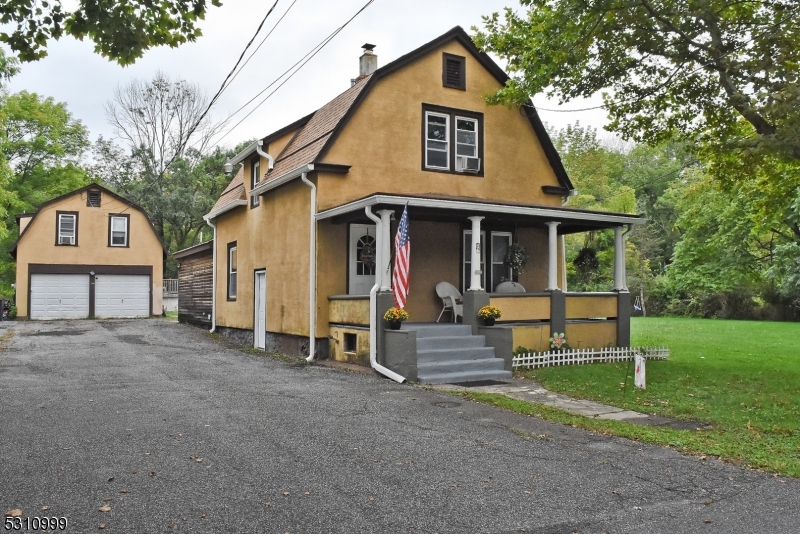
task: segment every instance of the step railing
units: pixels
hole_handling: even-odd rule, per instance
[[[654,360],[664,360],[668,358],[670,351],[668,347],[605,347],[597,349],[572,349],[542,352],[537,352],[514,354],[512,362],[512,369],[526,368],[531,369],[554,366],[577,365],[592,363],[624,361],[632,360],[636,354],[642,355],[645,359]]]

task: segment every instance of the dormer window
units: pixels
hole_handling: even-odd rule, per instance
[[[466,75],[465,70],[466,64],[465,57],[444,53],[443,56],[443,71],[442,78],[444,87],[462,90],[466,90]]]
[[[483,175],[482,157],[483,153],[483,115],[479,113],[423,104],[423,170],[467,174]]]
[[[100,207],[101,203],[101,192],[97,190],[91,190],[87,192],[87,206],[92,207]]]

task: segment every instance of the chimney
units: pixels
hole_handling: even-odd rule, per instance
[[[373,73],[377,68],[377,55],[374,54],[373,50],[376,45],[367,43],[362,46],[363,53],[359,59],[359,77],[351,80],[351,85],[355,85],[360,80]]]

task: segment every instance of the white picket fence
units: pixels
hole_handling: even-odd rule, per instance
[[[624,361],[632,360],[637,353],[650,360],[663,360],[669,358],[669,348],[665,347],[607,347],[598,349],[573,349],[536,353],[526,353],[514,355],[512,362],[512,369],[525,368],[537,368],[553,366],[576,365],[590,363]]]

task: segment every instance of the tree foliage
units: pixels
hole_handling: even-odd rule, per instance
[[[531,95],[544,92],[563,101],[589,96],[608,88],[603,101],[612,122],[608,128],[630,139],[658,144],[678,133],[688,139],[730,149],[761,152],[785,159],[800,160],[800,3],[794,0],[705,0],[701,1],[665,0],[519,0],[524,9],[520,14],[508,8],[502,18],[496,13],[484,19],[484,31],[476,32],[477,45],[506,59],[513,78],[489,101],[516,104],[526,103]],[[750,127],[743,131],[742,122]]]
[[[18,234],[17,224],[14,215],[25,212],[33,212],[43,202],[88,184],[88,176],[81,164],[81,158],[88,147],[88,134],[84,126],[69,113],[64,104],[54,102],[52,98],[43,98],[36,94],[24,92],[0,95],[0,296],[9,297],[13,292],[11,285],[15,277],[14,263],[8,253]]]
[[[95,43],[95,52],[122,65],[131,64],[150,48],[164,45],[175,47],[189,41],[193,41],[202,34],[196,23],[204,17],[210,3],[206,0],[130,0],[123,2],[112,0],[78,0],[75,10],[64,9],[61,0],[5,0],[0,6],[0,23],[7,25],[12,31],[0,33],[0,42],[4,42],[24,61],[35,61],[47,55],[46,49],[49,41],[68,35],[81,40],[88,38]],[[222,5],[219,0],[209,0],[212,6]]]

